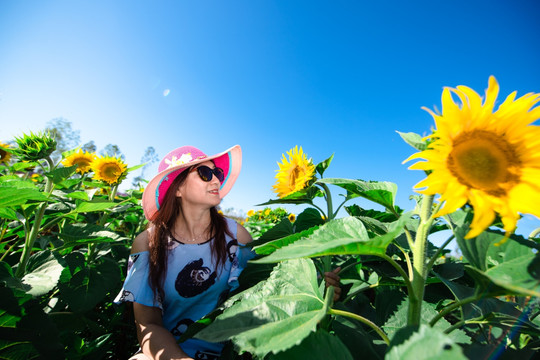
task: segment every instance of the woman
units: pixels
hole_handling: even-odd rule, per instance
[[[159,173],[150,181],[143,194],[142,204],[146,218],[150,221],[149,227],[134,240],[128,266],[128,272],[123,288],[114,302],[132,301],[137,333],[142,350],[131,359],[218,359],[223,347],[222,343],[211,343],[197,339],[190,339],[180,344],[176,341],[189,325],[203,317],[218,306],[237,285],[237,278],[253,254],[245,245],[253,240],[244,227],[218,213],[216,207],[232,187],[238,176],[241,166],[241,148],[237,145],[217,155],[207,156],[197,148],[184,146],[170,152],[159,164]],[[328,273],[326,277],[328,285],[336,285],[339,280],[336,274]]]

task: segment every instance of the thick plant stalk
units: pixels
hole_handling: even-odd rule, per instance
[[[409,294],[409,300],[408,325],[420,325],[422,303],[424,295],[424,291],[426,276],[426,254],[427,236],[433,220],[431,214],[434,195],[428,195],[423,197],[420,213],[420,224],[418,228],[412,250],[413,254],[413,273],[412,286],[413,294]]]
[[[97,244],[96,243],[92,243],[88,245],[88,261],[90,262],[94,260],[96,249]],[[116,185],[111,186],[110,192],[108,197],[109,201],[114,201],[118,188],[118,184],[114,184]],[[104,212],[103,212],[100,217],[99,224],[100,226],[104,226],[108,217],[108,213]]]
[[[38,207],[36,212],[35,217],[34,223],[29,233],[26,233],[25,243],[21,257],[21,259],[19,263],[15,274],[17,278],[22,278],[26,271],[26,267],[34,244],[36,240],[40,230],[41,226],[41,222],[43,218],[45,210],[49,202],[45,201]],[[52,192],[53,184],[52,180],[48,177],[46,177],[45,193],[49,194]],[[46,159],[50,171],[54,167],[53,162],[49,155]]]

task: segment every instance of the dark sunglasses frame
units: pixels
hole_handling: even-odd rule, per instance
[[[221,184],[224,180],[224,170],[218,167],[213,168],[213,169],[205,165],[201,165],[195,169],[197,172],[200,178],[205,182],[209,182],[211,181],[214,174]]]

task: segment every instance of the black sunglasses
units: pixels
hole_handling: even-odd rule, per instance
[[[213,169],[207,166],[203,165],[196,168],[197,171],[199,176],[202,180],[206,182],[210,182],[214,174],[218,180],[219,180],[221,184],[224,180],[224,170],[218,167],[213,168]]]

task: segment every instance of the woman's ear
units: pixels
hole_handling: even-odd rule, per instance
[[[175,194],[177,198],[183,197],[182,196],[182,186],[179,186],[177,189]]]

